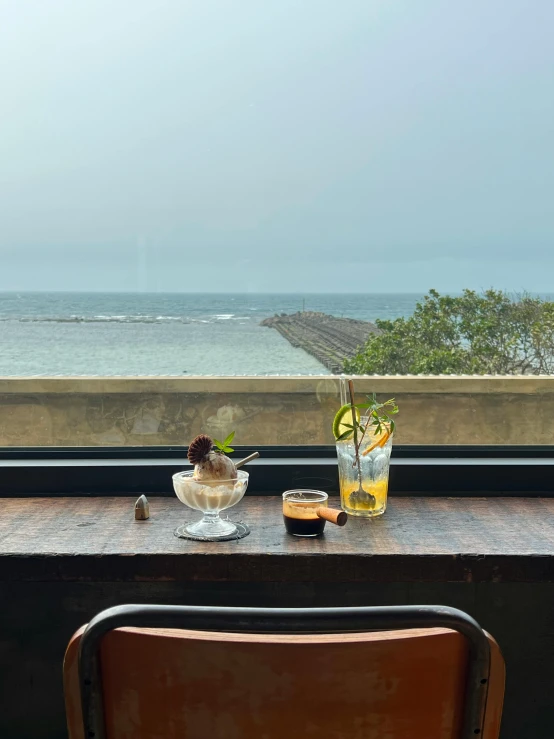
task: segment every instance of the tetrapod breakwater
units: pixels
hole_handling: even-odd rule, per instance
[[[319,312],[308,311],[291,314],[279,314],[261,321],[261,325],[276,329],[293,346],[302,349],[314,357],[323,365],[332,372],[336,374],[343,371],[345,360],[349,359],[355,355],[368,338],[371,333],[379,333],[379,329],[371,322],[333,316]]]

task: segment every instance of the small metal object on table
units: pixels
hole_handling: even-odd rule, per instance
[[[135,520],[145,520],[149,519],[150,515],[149,507],[149,503],[145,495],[141,495],[137,500],[135,504]]]

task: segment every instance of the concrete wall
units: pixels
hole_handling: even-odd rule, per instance
[[[220,438],[235,429],[237,444],[333,444],[331,425],[333,417],[340,404],[338,377],[274,377],[228,378],[220,377],[174,378],[0,378],[0,446],[127,446],[187,444],[197,433],[204,432]],[[396,442],[407,444],[551,444],[554,439],[554,377],[522,377],[390,376],[355,379],[358,394],[377,392],[381,398],[396,397],[400,408]]]

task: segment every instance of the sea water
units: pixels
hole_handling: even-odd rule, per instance
[[[262,319],[281,313],[292,313],[303,309],[363,320],[390,319],[410,315],[421,295],[409,294],[347,295],[242,294],[52,293],[14,293],[0,293],[0,376],[59,375],[126,375],[137,376],[330,374],[327,369],[301,349],[292,347],[276,330],[260,326]]]

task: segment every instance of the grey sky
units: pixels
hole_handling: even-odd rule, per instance
[[[385,291],[458,290],[467,286],[554,291],[554,57],[552,0],[283,0],[0,0],[0,289],[224,291]]]

